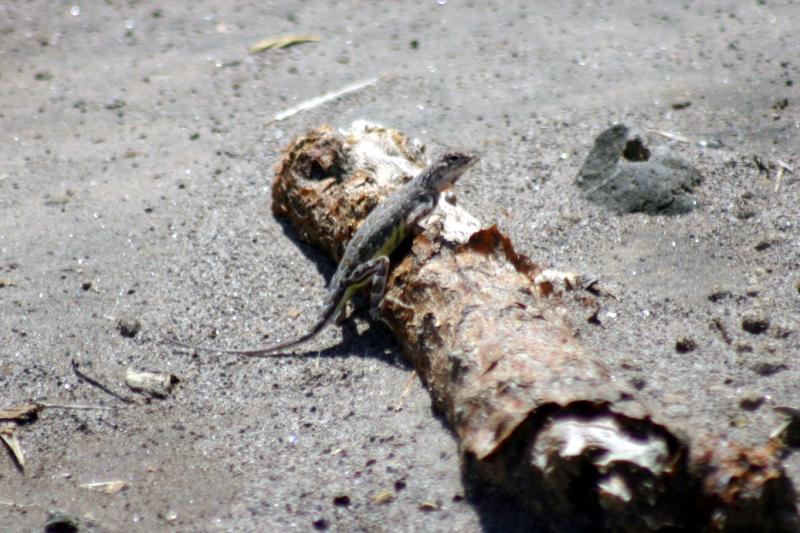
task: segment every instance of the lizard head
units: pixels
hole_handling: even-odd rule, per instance
[[[472,154],[460,152],[451,152],[443,155],[432,164],[430,174],[431,180],[430,185],[439,191],[445,190],[455,183],[471,166],[477,162],[478,157]]]

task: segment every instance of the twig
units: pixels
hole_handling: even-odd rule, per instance
[[[778,192],[780,188],[785,171],[792,173],[793,169],[788,165],[780,160],[776,160],[775,162],[778,167],[774,189],[774,192]]]
[[[4,426],[0,427],[0,439],[10,452],[14,459],[15,464],[20,472],[24,472],[25,466],[25,460],[21,445],[15,434],[16,426],[15,424],[7,424]]]
[[[322,39],[319,36],[307,34],[289,34],[262,40],[250,47],[249,51],[252,55],[269,49],[278,48],[284,48],[298,44],[309,42],[318,42]]]
[[[105,392],[115,398],[127,404],[132,404],[134,401],[113,391],[103,384],[91,377],[80,371],[78,363],[73,359],[71,363],[73,371],[78,378],[81,379]]]
[[[10,501],[0,500],[0,505],[1,505],[18,508],[25,508],[32,507],[32,505],[23,504],[17,503]]]
[[[113,480],[111,481],[93,482],[81,484],[80,487],[95,490],[99,490],[108,494],[115,494],[127,488],[127,483],[121,480]]]
[[[409,394],[417,376],[416,370],[413,370],[409,376],[406,383],[405,387],[398,401],[393,409],[396,411],[400,411],[402,408],[408,395]]]
[[[100,406],[80,404],[63,404],[44,402],[38,402],[37,400],[36,404],[44,408],[54,408],[76,410],[107,410],[115,407],[109,406]]]
[[[278,113],[266,123],[280,122],[298,113],[312,109],[330,101],[372,85],[380,81],[380,76],[356,82],[341,88],[304,101],[292,107]]]
[[[711,320],[711,325],[715,327],[718,331],[722,339],[726,344],[730,345],[733,342],[726,328],[722,322],[720,318],[715,318]]]
[[[785,170],[783,166],[779,166],[777,173],[775,182],[774,191],[776,193],[779,191],[782,181],[784,173]]]
[[[691,143],[693,139],[686,137],[679,134],[671,133],[666,131],[651,129],[647,129],[646,131],[677,142],[686,143]]]

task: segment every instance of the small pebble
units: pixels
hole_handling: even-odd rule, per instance
[[[732,296],[731,292],[724,289],[719,288],[715,288],[708,296],[708,300],[712,302],[712,303],[716,303],[724,299]]]
[[[763,395],[754,391],[746,391],[739,395],[738,402],[739,406],[743,409],[749,411],[755,411],[764,403],[765,399]]]
[[[678,353],[687,353],[693,351],[697,348],[697,344],[692,338],[686,337],[681,337],[676,340],[675,348]]]
[[[384,490],[375,495],[372,501],[377,504],[386,504],[392,501],[395,496],[393,491],[388,490]]]
[[[788,368],[788,367],[784,358],[780,356],[769,355],[765,355],[752,363],[751,368],[755,373],[761,376],[769,376],[779,372]]]
[[[770,325],[770,320],[763,310],[756,308],[745,312],[742,316],[742,329],[751,334],[760,334],[766,331]]]
[[[751,344],[744,342],[737,342],[734,346],[734,350],[738,353],[750,353],[754,352],[754,348]]]
[[[631,378],[629,382],[636,390],[641,390],[645,388],[647,383],[645,379],[644,378],[640,376],[636,376],[636,377]]]
[[[347,495],[341,495],[334,497],[333,502],[334,505],[340,507],[346,507],[350,505],[351,501],[350,497]]]
[[[439,510],[441,506],[436,502],[425,501],[420,503],[419,508],[422,511],[429,512]]]
[[[135,319],[130,319],[122,318],[117,321],[117,327],[119,331],[122,336],[132,338],[137,335],[141,328],[141,324],[139,320]]]

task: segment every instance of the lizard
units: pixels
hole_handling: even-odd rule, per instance
[[[376,206],[366,217],[346,246],[343,255],[329,284],[327,294],[317,320],[307,332],[293,338],[264,347],[250,350],[228,350],[197,346],[169,338],[168,343],[188,349],[253,357],[275,356],[275,352],[292,348],[313,338],[344,311],[346,305],[360,288],[370,284],[370,318],[378,320],[386,288],[391,254],[417,226],[426,217],[433,211],[442,192],[454,184],[478,159],[475,155],[461,152],[451,152],[443,155],[413,178],[401,186]]]

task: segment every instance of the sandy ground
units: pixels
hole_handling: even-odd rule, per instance
[[[603,299],[599,326],[575,317],[583,338],[653,409],[671,415],[692,432],[722,433],[739,442],[761,443],[781,421],[773,406],[800,406],[800,161],[798,157],[800,44],[795,32],[800,6],[791,1],[665,3],[617,2],[457,2],[299,2],[59,2],[4,2],[0,7],[0,406],[28,399],[109,407],[93,411],[50,409],[17,432],[28,462],[22,474],[7,453],[0,456],[0,530],[27,531],[43,527],[48,511],[59,509],[91,520],[98,531],[443,531],[536,530],[536,522],[508,505],[476,503],[464,498],[455,439],[433,411],[426,391],[415,381],[401,411],[391,409],[401,397],[410,373],[395,342],[362,314],[349,324],[326,332],[297,357],[259,361],[175,353],[158,342],[166,332],[201,343],[214,331],[221,346],[255,346],[297,332],[311,323],[334,265],[270,213],[270,186],[280,149],[294,136],[325,122],[343,127],[362,117],[399,129],[425,142],[433,155],[446,148],[478,150],[483,161],[458,184],[459,202],[486,223],[498,223],[524,254],[551,267],[593,274],[614,296]],[[703,175],[694,212],[680,216],[614,215],[582,199],[573,180],[596,134],[616,120],[693,139],[675,146]],[[170,371],[182,380],[171,398],[147,401],[127,390],[122,378],[127,367]],[[266,124],[274,114],[308,98],[372,76],[385,76],[373,86],[279,123]],[[323,41],[250,56],[248,47],[264,37],[299,32],[318,34]],[[126,405],[75,376],[72,359],[88,374],[137,402]],[[82,488],[81,484],[122,479],[128,488],[113,495]],[[755,334],[742,329],[742,318],[755,312],[770,321],[766,332]],[[788,164],[796,173],[760,172],[752,156]],[[142,328],[133,339],[119,334],[118,319],[140,320]],[[785,468],[800,487],[800,460],[789,456]],[[680,354],[675,342],[686,336],[697,348]],[[395,497],[381,506],[372,498],[389,490]]]

